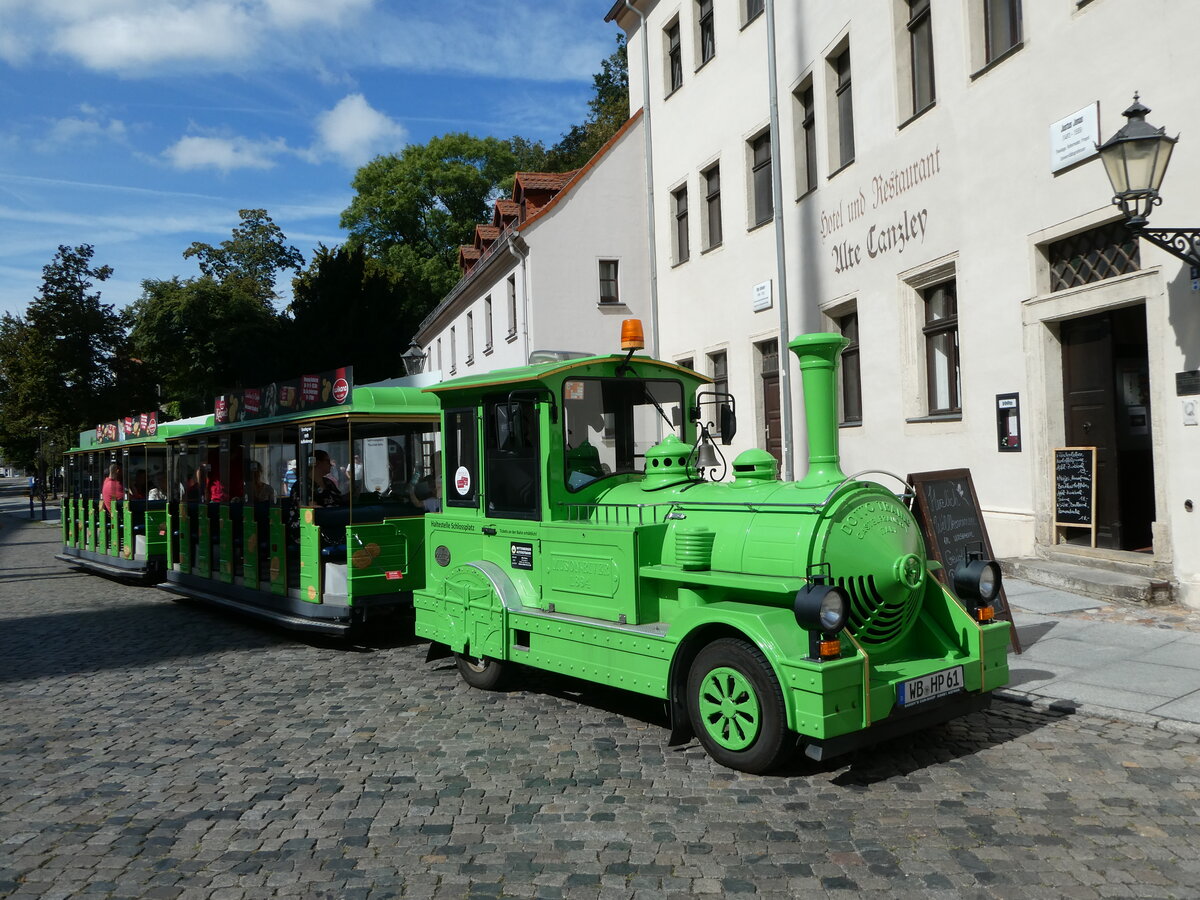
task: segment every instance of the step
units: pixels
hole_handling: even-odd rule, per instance
[[[1086,563],[1064,561],[1060,559],[1011,558],[999,560],[1002,571],[1005,576],[1097,599],[1129,604],[1150,605],[1165,605],[1173,602],[1170,583],[1147,574],[1131,574],[1106,565],[1106,561],[1096,559]]]

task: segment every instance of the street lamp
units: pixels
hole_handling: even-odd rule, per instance
[[[1200,228],[1148,228],[1148,217],[1153,207],[1162,203],[1159,191],[1174,145],[1179,138],[1166,136],[1164,128],[1156,128],[1144,120],[1150,109],[1141,104],[1135,92],[1133,104],[1122,113],[1129,120],[1118,132],[1097,148],[1114,192],[1112,203],[1119,206],[1131,231],[1192,266],[1200,267]]]
[[[400,355],[405,367],[406,374],[411,375],[419,374],[423,370],[423,365],[427,357],[426,354],[422,353],[419,344],[413,339],[407,350]]]

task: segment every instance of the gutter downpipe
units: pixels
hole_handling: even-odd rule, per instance
[[[522,328],[524,349],[523,354],[523,364],[528,364],[530,352],[529,319],[529,299],[528,272],[526,263],[527,255],[516,248],[513,235],[509,234],[505,245],[508,252],[520,260],[522,301]]]
[[[791,482],[794,478],[792,409],[789,366],[790,354],[782,352],[790,337],[786,272],[785,239],[780,144],[776,53],[775,8],[774,0],[766,0],[767,49],[768,65],[772,167],[772,185],[775,222],[778,291],[779,343],[779,362],[781,417],[782,480]]]
[[[625,7],[640,18],[643,37],[642,74],[645,172],[647,197],[647,220],[649,248],[650,302],[651,322],[651,356],[659,359],[659,311],[657,281],[657,263],[654,194],[654,187],[649,76],[649,38],[645,16],[628,0],[624,0]]]

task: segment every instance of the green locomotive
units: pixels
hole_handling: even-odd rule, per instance
[[[994,560],[972,560],[953,573],[958,597],[933,577],[916,521],[902,499],[876,482],[845,476],[839,468],[834,377],[844,338],[828,334],[801,335],[790,343],[803,373],[810,467],[800,482],[779,481],[775,459],[761,450],[746,451],[732,461],[732,482],[706,480],[714,423],[703,424],[703,411],[716,409],[727,437],[735,426],[730,398],[704,390],[709,379],[676,365],[635,355],[640,324],[623,337],[624,355],[559,360],[448,381],[429,388],[442,402],[445,488],[443,510],[425,518],[426,582],[414,592],[416,634],[432,641],[431,658],[453,652],[463,678],[476,688],[494,688],[521,666],[547,670],[663,699],[670,712],[673,743],[696,736],[714,759],[732,768],[757,773],[775,768],[798,743],[816,760],[980,709],[1007,680],[1008,623],[990,621],[1000,573]]]

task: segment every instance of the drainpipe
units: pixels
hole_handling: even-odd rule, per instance
[[[785,240],[780,144],[776,55],[775,9],[774,0],[766,0],[767,49],[769,85],[772,168],[772,183],[776,245],[778,290],[780,403],[781,407],[782,479],[791,482],[794,476],[792,437],[792,412],[789,355],[783,351],[790,338],[786,273]]]
[[[522,301],[521,305],[523,322],[522,329],[524,350],[523,355],[523,364],[527,364],[530,356],[529,315],[529,294],[527,262],[527,253],[523,252],[516,248],[514,238],[512,234],[507,237],[506,247],[508,252],[520,260]]]
[[[660,339],[659,334],[659,312],[657,282],[657,265],[653,167],[649,72],[649,37],[645,16],[628,0],[624,0],[625,7],[640,18],[643,37],[642,76],[645,172],[647,199],[647,218],[649,253],[651,334],[651,357],[659,358]]]

